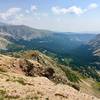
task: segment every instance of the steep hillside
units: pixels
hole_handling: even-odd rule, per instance
[[[13,100],[17,99],[18,100],[33,100],[37,99],[42,100],[62,100],[60,99],[67,100],[65,99],[71,100],[75,99],[75,100],[79,99],[80,100],[100,100],[95,97],[91,95],[96,95],[92,93],[85,94],[86,91],[81,90],[85,93],[80,92],[80,89],[85,88],[82,86],[86,86],[81,78],[78,73],[73,71],[69,68],[59,64],[53,59],[43,54],[38,51],[27,51],[29,52],[12,53],[14,54],[10,56],[4,55],[0,55],[0,99],[3,100],[13,99]],[[83,84],[83,85],[80,84],[84,83]],[[78,86],[81,85],[81,87]]]
[[[6,49],[6,48],[10,43],[11,45],[11,42],[4,38],[0,37],[0,48],[2,49]]]
[[[43,54],[37,51],[28,51],[28,52],[13,54],[14,57],[9,57],[7,56],[1,55],[0,57],[0,61],[1,65],[0,68],[4,70],[5,71],[9,72],[20,73],[24,75],[31,76],[44,76],[56,82],[57,83],[61,82],[62,83],[70,82],[74,82],[78,83],[79,81],[79,77],[76,75],[75,74],[73,71],[70,71],[72,70],[62,65],[57,64],[56,61],[52,60],[50,57],[46,56]],[[70,73],[71,74],[67,75],[66,71]],[[19,57],[17,58],[13,58],[15,57]],[[66,70],[62,70],[65,68]],[[70,79],[71,77],[71,81]]]
[[[46,62],[42,61],[42,58],[40,61],[42,62],[40,63],[35,59],[38,59],[34,57],[32,61],[32,59],[27,60],[23,58],[24,59],[19,59],[21,58],[17,59],[12,57],[9,57],[2,55],[0,57],[0,67],[1,71],[9,72],[13,72],[18,74],[22,74],[28,76],[46,76],[51,79],[55,79],[56,78],[61,79],[61,77],[64,77],[64,80],[66,83],[67,79],[65,76],[64,71],[63,73],[61,69],[60,71],[60,68],[53,64],[49,62],[48,63],[47,61],[48,65],[44,63]]]
[[[1,73],[0,71],[0,99],[3,100],[100,100],[96,98],[96,97],[88,95],[84,93],[78,91],[67,85],[60,84],[56,84],[52,82],[48,79],[45,77],[37,77],[31,78],[33,77],[27,77],[19,74],[9,73]]]

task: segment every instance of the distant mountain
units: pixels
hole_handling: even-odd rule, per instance
[[[2,40],[0,39],[1,42],[0,43],[5,47],[0,46],[1,49],[8,49],[9,48],[9,44],[11,48],[11,46],[13,43],[14,46],[18,45],[22,46],[19,44],[17,44],[19,40],[20,42],[21,40],[27,42],[25,41],[30,41],[32,39],[39,38],[50,35],[53,33],[51,31],[41,30],[31,28],[27,26],[21,25],[10,25],[1,23],[0,26],[0,36],[2,39]],[[4,42],[1,41],[4,40],[7,42],[2,41]],[[11,45],[10,43],[11,43],[12,43]]]
[[[0,43],[5,47],[0,46],[1,49],[3,49],[11,51],[15,50],[15,52],[17,48],[18,50],[25,49],[34,49],[43,50],[47,50],[51,52],[62,54],[63,53],[67,53],[76,48],[82,44],[86,43],[87,42],[95,36],[96,35],[90,34],[80,34],[72,33],[74,34],[66,33],[66,34],[64,33],[54,32],[46,30],[42,30],[31,28],[27,26],[23,25],[15,25],[1,24],[0,27],[0,36],[2,39],[3,37],[6,42]]]
[[[17,40],[18,38],[18,40],[21,39],[26,40],[30,40],[34,38],[41,37],[42,37],[51,33],[50,31],[42,30],[34,29],[24,25],[0,25],[0,35],[3,36],[11,36],[15,39]]]
[[[100,57],[100,34],[98,34],[95,38],[90,41],[89,44],[90,45],[92,50],[93,50],[93,54]]]
[[[99,70],[100,70],[100,34],[97,35],[86,44],[84,44],[75,49],[71,54],[72,58],[73,58],[75,63],[81,66],[90,66],[95,68]]]
[[[98,69],[100,70],[100,35],[99,33],[96,37],[89,42],[89,46],[92,52],[93,57],[94,59],[93,63],[97,68]]]
[[[96,36],[95,34],[90,34],[86,33],[88,34],[84,33],[79,33],[81,34],[77,33],[72,34],[74,33],[70,34],[69,33],[69,37],[73,39],[73,40],[77,40],[78,41],[87,43],[88,42]]]

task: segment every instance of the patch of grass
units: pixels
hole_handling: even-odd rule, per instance
[[[6,97],[8,99],[6,100],[17,99],[20,97],[16,95],[17,96],[9,96],[6,94],[6,90],[0,89],[0,100],[5,100]]]
[[[6,92],[5,90],[0,89],[0,100],[4,100]]]
[[[18,99],[20,97],[18,96],[10,96],[6,95],[5,98],[7,98],[9,100],[14,99]]]
[[[12,79],[10,78],[5,80],[8,81],[17,82],[23,85],[26,85],[25,81],[26,80],[20,77],[15,78],[15,77]]]
[[[0,95],[0,100],[4,100],[4,96]]]
[[[10,76],[6,73],[2,72],[1,72],[0,73],[1,74],[8,77]]]
[[[25,80],[23,78],[19,77],[19,78],[14,81],[16,81],[21,84],[24,85],[26,85]]]
[[[79,91],[80,91],[80,85],[78,84],[72,83],[68,83],[68,85]]]
[[[100,91],[100,82],[97,82],[93,84],[93,88],[99,91]]]
[[[2,89],[1,88],[0,93],[1,95],[5,95],[6,91]]]
[[[45,98],[45,100],[49,100],[49,98]]]
[[[34,96],[34,100],[39,100],[39,97],[38,96]]]
[[[4,68],[0,68],[0,72],[7,72]]]

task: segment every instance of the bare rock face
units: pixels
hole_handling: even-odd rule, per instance
[[[53,74],[56,72],[51,68],[47,68],[44,70],[44,74],[43,75],[48,78],[48,79],[53,78]]]

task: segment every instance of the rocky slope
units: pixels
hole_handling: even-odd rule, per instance
[[[97,97],[86,95],[88,94],[82,93],[80,92],[67,85],[60,84],[56,84],[52,82],[48,79],[45,77],[33,77],[35,78],[30,77],[26,77],[22,75],[11,73],[1,73],[0,71],[0,100],[100,100],[96,98]]]
[[[75,79],[78,76],[72,71],[71,70],[67,70],[67,72],[64,70],[63,69],[65,66],[60,65],[55,62],[55,61],[43,54],[37,51],[30,51],[28,52],[13,54],[14,57],[3,55],[0,55],[0,100],[16,100],[14,99],[21,100],[61,100],[100,100],[93,96],[90,96],[94,94],[86,94],[79,91],[80,90],[78,86],[81,82],[82,83],[84,84],[85,83],[79,80],[81,79],[77,79],[76,81],[72,82],[68,79],[70,75],[70,78],[74,78],[72,77],[73,75]],[[69,73],[69,75],[68,77],[67,74]],[[15,58],[16,55],[17,58]],[[67,69],[69,68],[64,68]],[[75,88],[72,88],[73,87]]]
[[[0,67],[1,71],[7,72],[11,72],[24,75],[29,76],[44,76],[50,79],[55,81],[56,82],[61,82],[59,81],[66,83],[68,79],[67,78],[65,72],[63,71],[62,70],[60,67],[58,67],[56,63],[48,57],[39,52],[35,51],[37,52],[30,52],[29,55],[25,54],[27,55],[23,54],[24,56],[21,57],[23,58],[16,58],[3,55],[0,55]]]

